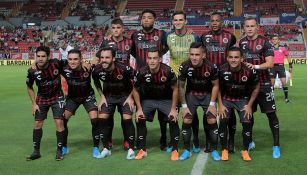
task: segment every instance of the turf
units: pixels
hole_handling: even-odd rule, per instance
[[[91,157],[91,150],[92,148],[90,123],[83,107],[79,108],[76,114],[69,122],[69,143],[70,153],[66,156],[64,160],[59,162],[55,161],[55,151],[56,147],[55,134],[55,127],[50,111],[47,119],[44,124],[44,130],[41,148],[42,159],[28,162],[24,158],[32,152],[32,136],[33,118],[31,114],[31,104],[27,94],[25,82],[27,66],[2,66],[0,70],[0,126],[1,130],[0,137],[0,174],[6,175],[13,174],[86,174],[157,174],[161,175],[182,174],[190,174],[197,155],[195,154],[187,161],[179,162],[181,161],[174,162],[170,161],[170,156],[164,152],[160,151],[158,142],[160,133],[157,121],[148,124],[148,157],[140,161],[129,161],[125,160],[126,152],[121,149],[122,135],[118,113],[115,117],[116,119],[113,137],[114,147],[112,151],[112,156],[101,160],[95,159]],[[276,160],[272,159],[272,140],[266,116],[259,113],[255,113],[254,139],[256,143],[256,149],[250,153],[252,160],[251,162],[243,162],[238,151],[230,156],[229,162],[213,162],[210,158],[206,166],[205,174],[215,175],[216,174],[252,174],[256,175],[271,174],[307,174],[306,166],[307,162],[305,145],[307,144],[307,140],[305,136],[307,129],[306,125],[307,121],[304,108],[306,103],[306,95],[305,90],[307,73],[305,65],[294,65],[294,77],[293,82],[294,86],[289,88],[290,104],[284,104],[282,90],[276,90],[275,96],[277,101],[278,115],[280,121],[281,131],[281,147],[282,155],[280,159]],[[236,140],[237,149],[239,150],[242,144],[240,131],[241,127],[238,125]],[[201,126],[200,132],[201,144],[204,145],[204,134]],[[180,143],[180,153],[182,150],[182,140]]]

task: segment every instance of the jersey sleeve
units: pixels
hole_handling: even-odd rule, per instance
[[[255,69],[251,69],[251,73],[250,84],[252,87],[253,88],[259,81],[259,76],[256,70]]]
[[[34,83],[34,81],[35,81],[33,72],[31,68],[29,68],[27,74],[27,76],[26,83],[28,87],[32,87]]]
[[[169,74],[170,80],[171,85],[175,85],[177,82],[177,78],[175,72],[170,68]]]
[[[195,33],[193,33],[194,39],[195,37],[195,42],[201,42],[201,38]]]
[[[289,55],[289,51],[285,48],[287,47],[283,47],[283,52],[285,56],[288,56]]]
[[[162,55],[164,55],[169,49],[167,43],[167,33],[166,32],[162,30],[162,37],[161,35],[162,39],[161,37],[162,51]]]
[[[137,71],[134,76],[134,87],[138,89],[140,88],[141,84],[141,75],[139,71]]]
[[[107,42],[104,40],[106,39],[104,39],[101,44],[99,48],[101,48],[99,49],[103,48],[107,46]]]
[[[216,64],[213,64],[210,76],[211,76],[211,81],[217,80],[218,78],[218,69]]]
[[[181,81],[186,81],[186,77],[187,79],[186,74],[186,70],[183,64],[181,64],[179,68],[178,79]]]
[[[135,38],[134,40],[136,33],[134,32],[131,36],[132,44],[131,49],[131,53],[130,53],[135,59],[136,57],[136,47]]]
[[[264,56],[266,57],[270,56],[274,56],[274,52],[273,47],[269,42],[270,41],[265,41],[264,46]]]
[[[231,47],[232,47],[236,45],[236,37],[232,34],[231,33],[230,46]]]

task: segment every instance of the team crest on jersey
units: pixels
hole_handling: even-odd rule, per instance
[[[120,74],[121,75],[117,75],[117,79],[120,80],[124,79],[122,78],[124,77]]]
[[[164,76],[162,76],[161,79],[162,82],[166,82],[167,78]]]
[[[159,36],[154,36],[154,39],[153,37],[154,41],[158,41],[159,40]]]
[[[55,69],[53,72],[54,75],[58,75],[59,72],[58,69]]]
[[[125,50],[130,50],[130,46],[129,45],[125,45]]]
[[[244,76],[241,78],[242,82],[245,82],[249,79],[245,76]]]
[[[89,73],[87,72],[86,71],[83,75],[84,79],[85,78],[89,77]]]
[[[262,48],[262,46],[261,45],[257,45],[256,48],[257,50],[261,50]]]
[[[209,77],[210,75],[210,73],[208,72],[206,72],[204,73],[205,77]]]
[[[227,38],[223,38],[223,43],[228,43],[228,39]]]

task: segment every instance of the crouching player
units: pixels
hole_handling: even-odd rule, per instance
[[[191,130],[192,122],[198,107],[202,107],[206,117],[204,120],[207,120],[209,129],[211,143],[211,147],[213,150],[211,154],[213,159],[217,161],[221,159],[216,149],[218,134],[218,128],[216,120],[216,109],[215,105],[219,89],[218,70],[215,65],[205,58],[205,53],[201,42],[195,42],[190,45],[189,54],[189,59],[181,64],[179,72],[179,96],[182,103],[182,117],[183,115],[182,133],[184,144],[185,151],[181,155],[179,159],[184,160],[188,159],[192,154],[190,150]]]
[[[238,47],[231,47],[228,51],[227,62],[220,67],[219,74],[220,91],[219,94],[219,111],[218,111],[220,118],[219,134],[221,142],[222,148],[222,153],[221,160],[225,161],[229,159],[228,154],[227,140],[228,134],[228,129],[227,129],[229,120],[232,115],[230,111],[236,109],[239,114],[240,119],[243,128],[242,132],[243,140],[243,146],[242,157],[244,161],[250,161],[251,159],[248,153],[248,148],[251,141],[251,132],[252,128],[251,124],[252,112],[252,106],[259,92],[260,88],[259,79],[256,71],[247,67],[245,64],[242,64],[243,59],[242,57],[242,53]]]
[[[125,126],[125,132],[128,137],[129,147],[126,159],[130,160],[135,158],[134,150],[135,129],[134,125],[132,121],[132,116],[134,105],[132,95],[134,72],[132,68],[127,65],[122,64],[115,61],[115,52],[111,47],[106,47],[99,50],[96,55],[100,59],[100,63],[94,67],[92,75],[95,85],[101,97],[101,100],[98,106],[99,112],[99,118],[101,118],[101,134],[100,136],[104,145],[104,148],[98,157],[99,158],[104,158],[111,155],[110,146],[108,143],[109,139],[110,130],[108,125],[109,123],[108,118],[114,114],[116,106],[123,117],[123,122]],[[103,87],[102,89],[100,81],[104,82],[103,83]]]
[[[175,74],[172,69],[168,66],[162,63],[161,53],[155,48],[151,48],[148,52],[147,59],[146,58],[147,65],[143,67],[138,71],[136,75],[134,88],[133,93],[137,109],[136,115],[137,135],[137,143],[139,151],[135,158],[136,160],[142,159],[147,156],[146,143],[147,129],[146,125],[146,121],[152,122],[156,111],[163,113],[166,117],[163,119],[169,123],[170,129],[170,135],[171,139],[170,146],[172,147],[171,160],[178,160],[178,145],[179,137],[178,114],[176,110],[178,94],[177,78]]]

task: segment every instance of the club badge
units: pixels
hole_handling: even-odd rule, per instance
[[[120,80],[124,79],[123,78],[123,76],[121,75],[117,75],[117,79]]]
[[[209,77],[210,75],[210,73],[208,72],[206,72],[204,73],[205,77]]]
[[[58,69],[55,69],[53,72],[54,75],[58,75],[59,72]]]
[[[242,82],[245,82],[249,79],[245,76],[244,76],[241,78]]]
[[[161,79],[162,82],[166,82],[167,78],[164,76],[162,76]]]

